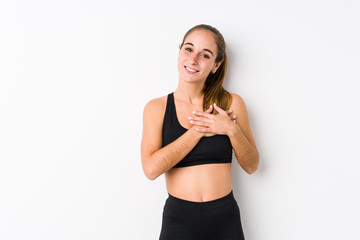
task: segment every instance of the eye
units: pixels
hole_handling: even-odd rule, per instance
[[[193,50],[190,48],[185,48],[185,51],[191,52]]]
[[[202,54],[202,57],[208,59],[210,58],[209,55],[205,54]]]

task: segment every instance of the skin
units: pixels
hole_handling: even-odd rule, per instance
[[[231,93],[232,99],[231,110],[225,111],[214,104],[206,111],[202,110],[203,97],[202,90],[208,74],[217,70],[222,62],[215,62],[217,54],[217,48],[213,33],[206,30],[196,30],[187,36],[182,47],[179,52],[178,59],[179,82],[174,94],[175,106],[179,123],[188,130],[178,139],[162,148],[162,135],[163,117],[165,113],[167,95],[150,101],[144,107],[143,130],[141,149],[142,164],[145,175],[152,181],[165,172],[167,191],[173,196],[190,201],[199,202],[209,201],[220,198],[228,194],[232,190],[231,173],[231,163],[213,164],[208,164],[179,168],[172,168],[191,151],[202,137],[208,137],[218,134],[224,134],[229,136],[237,161],[246,172],[251,174],[257,170],[259,162],[259,155],[250,127],[245,103],[241,97]],[[214,109],[218,110],[218,115],[210,114]]]

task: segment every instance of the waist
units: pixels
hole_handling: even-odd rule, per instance
[[[231,164],[211,164],[192,166],[191,167],[177,168],[170,169],[165,175],[167,191],[171,195],[178,198],[191,201],[197,202],[210,201],[228,194],[232,190],[231,173]]]

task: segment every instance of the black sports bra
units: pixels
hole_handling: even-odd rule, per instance
[[[173,167],[175,168],[191,166],[204,164],[227,163],[232,163],[232,146],[229,137],[226,135],[215,135],[211,137],[202,137],[195,147],[178,163]],[[170,93],[167,98],[167,102],[163,125],[163,147],[174,141],[187,131],[187,129],[181,126],[178,120],[175,106],[173,93]]]

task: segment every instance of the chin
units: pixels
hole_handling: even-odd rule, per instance
[[[182,81],[189,83],[205,83],[206,78],[204,79],[199,76],[195,76],[187,73],[186,72],[184,73],[180,73],[179,76],[181,80],[182,78]]]
[[[187,83],[192,83],[196,84],[203,83],[206,81],[198,79],[186,78],[182,78],[183,81]]]

